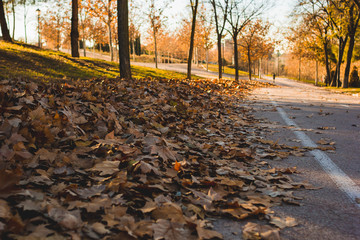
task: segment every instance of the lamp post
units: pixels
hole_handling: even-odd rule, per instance
[[[41,48],[41,44],[40,29],[40,15],[41,11],[42,10],[38,9],[35,11],[37,12],[38,20],[38,47]]]

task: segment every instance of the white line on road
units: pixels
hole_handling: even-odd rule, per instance
[[[360,204],[358,202],[360,198],[360,187],[356,185],[352,179],[345,174],[323,151],[317,149],[310,152],[313,156],[319,163],[323,169],[343,192],[345,192],[353,203],[360,208]],[[286,112],[273,100],[272,103],[276,108],[280,115],[287,125],[296,127],[292,129],[292,130],[298,139],[301,140],[303,146],[307,147],[316,148],[318,147],[304,132],[300,130],[299,126],[292,120],[288,116]]]
[[[346,105],[342,104],[344,105],[339,105],[346,108],[350,108],[350,106]]]

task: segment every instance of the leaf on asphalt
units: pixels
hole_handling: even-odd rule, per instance
[[[296,218],[288,217],[284,218],[286,219],[282,219],[278,217],[271,217],[270,223],[281,229],[288,227],[293,227],[299,224],[297,222],[295,219]]]
[[[261,225],[254,223],[250,222],[245,225],[243,229],[242,234],[243,239],[248,240],[256,239],[273,240],[280,240],[279,230],[266,225]]]

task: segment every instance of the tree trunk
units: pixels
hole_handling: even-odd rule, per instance
[[[299,58],[299,68],[298,73],[299,71],[299,75],[298,78],[300,82],[301,80],[301,55]],[[278,75],[279,75],[279,74],[278,73]]]
[[[157,70],[158,67],[158,62],[157,47],[157,43],[156,39],[157,41],[156,36],[155,30],[154,28],[154,32],[153,34],[154,40],[155,54],[155,66]]]
[[[15,36],[15,25],[16,27],[15,23],[16,19],[15,12],[15,0],[13,0],[12,3],[12,8],[13,22],[13,28],[12,35],[12,39],[16,39],[14,38]]]
[[[72,0],[72,9],[71,28],[71,56],[74,57],[79,57],[79,35],[78,26],[79,22],[78,15],[78,0]]]
[[[259,64],[258,71],[259,69],[258,74],[260,80],[261,78],[261,62],[262,62],[260,57],[259,62]]]
[[[318,83],[318,60],[316,60],[316,67],[315,80],[315,84],[317,87]]]
[[[330,84],[331,79],[331,75],[329,59],[328,52],[328,44],[327,39],[325,39],[324,46],[325,59],[326,73],[327,74],[326,76],[325,83],[327,87],[329,83]]]
[[[251,62],[251,54],[249,46],[247,50],[248,60],[248,66],[249,76],[249,80],[253,79],[252,78]]]
[[[206,49],[206,70],[209,71],[209,51],[210,50]]]
[[[3,39],[5,41],[12,42],[7,25],[3,3],[3,0],[0,0],[0,21],[2,33]]]
[[[129,50],[129,34],[128,13],[128,0],[117,0],[118,20],[118,31],[119,47],[119,51],[120,73],[120,78],[131,79],[130,55]]]
[[[133,61],[135,62],[135,38],[132,42],[132,46],[133,54],[132,53],[133,57]]]
[[[24,8],[24,31],[25,39],[25,43],[27,43],[27,15],[26,4],[26,0],[24,0],[23,4]]]
[[[236,34],[233,34],[234,50],[234,57],[235,73],[235,81],[239,82],[239,69],[238,52],[238,45],[237,40],[238,34],[234,33]]]
[[[353,14],[354,9],[353,6],[350,10],[350,19],[349,36],[350,40],[349,41],[349,45],[347,55],[346,67],[345,69],[344,78],[342,86],[344,88],[348,88],[349,84],[349,79],[351,63],[352,61],[353,51],[355,44],[355,37],[356,31],[358,27],[360,19],[360,15],[359,10],[354,10],[356,11],[356,15],[357,17],[355,21],[354,16],[354,12]]]
[[[111,25],[110,18],[107,25],[108,25],[109,44],[110,58],[112,62],[114,59],[112,44],[112,36]]]
[[[187,77],[190,81],[191,77],[191,69],[192,59],[194,47],[194,40],[196,24],[196,19],[198,4],[198,0],[195,0],[195,5],[193,6],[192,4],[192,0],[190,0],[192,11],[193,16],[192,17],[192,23],[190,41],[190,45],[188,59],[187,73]]]
[[[218,56],[218,71],[219,79],[223,78],[222,77],[222,52],[221,39],[221,35],[218,35],[217,40]]]
[[[85,58],[86,56],[86,43],[84,37],[83,39],[83,52]]]
[[[353,36],[353,33],[350,37],[349,45],[347,54],[346,69],[345,67],[344,79],[342,84],[342,88],[348,88],[349,80],[350,71],[352,59],[353,51],[355,43],[355,33]]]
[[[339,39],[339,44],[338,59],[336,67],[335,74],[332,80],[331,86],[334,86],[339,87],[340,76],[341,66],[342,61],[344,52],[348,37],[346,35],[346,37],[344,40],[341,36]]]

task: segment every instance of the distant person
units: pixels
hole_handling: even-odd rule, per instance
[[[276,74],[274,72],[273,75],[273,83],[275,83]]]

